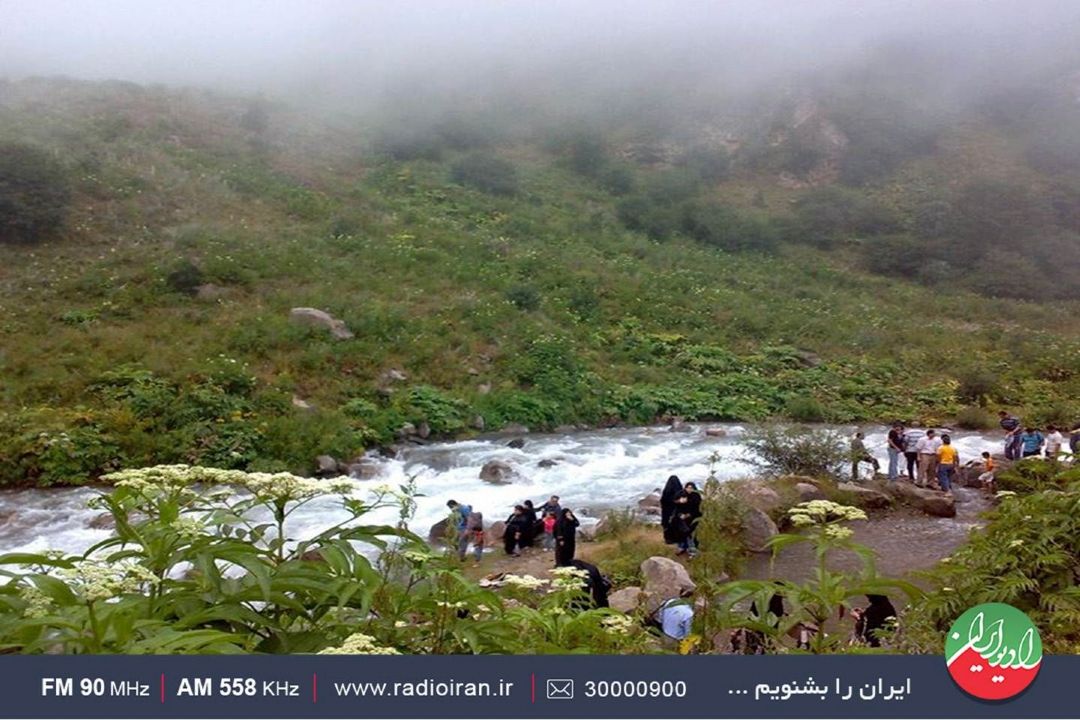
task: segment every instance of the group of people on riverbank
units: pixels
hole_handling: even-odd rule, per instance
[[[1031,425],[1024,425],[1020,419],[1003,410],[999,414],[999,425],[1005,431],[1004,454],[1007,460],[1017,460],[1032,457],[1043,456],[1049,459],[1058,459],[1063,453],[1062,448],[1065,442],[1064,430],[1052,424],[1046,425],[1046,435],[1038,428]],[[1068,436],[1069,452],[1076,457],[1080,448],[1080,423],[1076,423],[1071,429]]]
[[[539,543],[543,550],[555,552],[555,567],[570,566],[575,559],[577,531],[581,523],[571,509],[561,507],[559,496],[553,495],[538,509],[530,499],[515,506],[506,520],[502,538],[505,554],[519,557],[524,550],[535,547]],[[464,560],[471,544],[477,564],[481,559],[485,542],[485,534],[482,514],[473,510],[472,506],[449,499],[447,506],[456,525],[459,559]]]
[[[691,482],[683,484],[677,475],[671,475],[666,482],[660,497],[661,525],[665,543],[678,546],[677,555],[687,554],[691,559],[697,554],[698,546],[696,538],[696,530],[702,515],[702,497],[695,483]]]

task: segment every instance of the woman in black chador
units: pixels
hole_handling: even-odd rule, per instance
[[[555,551],[555,567],[569,566],[574,558],[576,547],[576,534],[579,522],[570,509],[564,508],[555,525],[554,534],[556,544]]]
[[[675,500],[682,491],[682,483],[676,475],[672,475],[668,479],[660,497],[661,519],[661,524],[663,531],[664,542],[668,544],[675,544],[679,542],[678,534],[673,524],[675,509]]]
[[[528,524],[524,506],[516,505],[511,515],[507,518],[505,531],[503,537],[506,554],[515,556],[519,555],[519,548],[524,546],[524,539],[531,530],[531,526]]]
[[[583,580],[585,592],[591,596],[593,608],[605,608],[609,607],[608,595],[611,585],[595,565],[584,561],[575,559],[569,565],[589,574]],[[579,609],[589,609],[587,606]]]
[[[697,553],[697,547],[695,535],[697,524],[702,514],[701,509],[701,496],[694,483],[688,482],[676,498],[674,516],[671,522],[679,549],[678,554],[688,553],[692,557]]]
[[[868,594],[869,606],[861,610],[856,609],[853,613],[856,620],[855,629],[855,635],[857,639],[872,647],[879,647],[882,639],[880,631],[886,630],[890,619],[895,620],[897,616],[896,610],[886,596],[877,594]]]
[[[536,536],[536,528],[538,523],[537,514],[532,501],[526,499],[523,504],[525,520],[527,527],[527,532],[523,534],[521,543],[522,547],[532,547]]]

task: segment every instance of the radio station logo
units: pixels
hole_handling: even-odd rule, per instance
[[[1009,699],[1024,691],[1036,677],[1041,666],[1042,646],[1038,630],[1026,614],[1012,606],[1001,603],[986,603],[969,609],[955,621],[949,631],[945,645],[948,670],[952,678],[962,690],[979,699],[997,701]]]

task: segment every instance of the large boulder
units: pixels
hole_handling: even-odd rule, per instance
[[[661,515],[661,493],[658,488],[648,495],[638,501],[638,507],[641,512],[648,515]]]
[[[330,477],[340,475],[340,464],[334,457],[327,455],[320,455],[315,459],[316,465],[316,475],[322,477]]]
[[[956,515],[955,499],[941,491],[918,487],[908,482],[897,481],[888,485],[889,492],[907,504],[931,516],[950,518]]]
[[[810,483],[803,482],[799,482],[794,485],[794,490],[798,493],[800,502],[805,502],[825,499],[825,494],[818,486]]]
[[[446,544],[447,538],[449,519],[444,519],[433,524],[429,530],[428,537],[429,543],[435,546],[441,546]]]
[[[527,434],[531,431],[528,427],[518,423],[509,423],[502,428],[501,431],[506,434],[513,434],[518,435],[523,434]]]
[[[635,612],[643,600],[643,592],[640,587],[632,586],[611,593],[608,597],[609,605],[611,609],[628,614]]]
[[[725,437],[729,434],[726,429],[717,427],[712,427],[705,430],[705,435],[709,437]]]
[[[475,415],[470,424],[471,427],[476,430],[483,431],[486,426],[485,418],[481,415]]]
[[[327,329],[333,337],[340,340],[354,339],[354,334],[349,330],[343,321],[335,318],[327,312],[313,308],[305,307],[291,308],[289,320],[296,324]]]
[[[644,580],[644,591],[654,602],[679,597],[685,592],[691,592],[696,590],[696,585],[689,575],[685,567],[672,559],[658,556],[653,556],[643,561],[640,567],[642,576]]]
[[[504,484],[509,484],[523,479],[517,471],[509,463],[498,460],[492,460],[484,464],[479,474],[479,479],[486,482],[499,485]]]
[[[773,510],[781,505],[782,501],[778,493],[770,486],[754,481],[733,483],[732,487],[739,498],[748,505],[766,511]]]
[[[525,444],[525,440],[522,438],[515,438],[507,443],[507,447],[514,449],[520,449],[524,448]]]
[[[539,461],[537,465],[539,468],[546,469],[554,467],[558,464],[558,460],[554,459],[546,458]]]
[[[364,480],[373,479],[381,474],[381,468],[379,464],[371,460],[364,458],[360,458],[345,467],[346,474],[351,478]]]
[[[113,515],[109,513],[102,513],[97,515],[88,522],[86,527],[90,529],[109,530],[115,528],[115,519]],[[0,520],[5,520],[1,516]]]
[[[838,485],[838,490],[847,493],[853,497],[855,505],[861,508],[872,509],[880,509],[888,507],[892,504],[891,498],[883,492],[851,482],[845,482]]]
[[[495,521],[490,527],[485,530],[485,544],[491,547],[503,545],[503,536],[506,530],[506,525],[505,521]]]
[[[693,432],[694,428],[681,417],[674,417],[671,421],[669,428],[671,432]]]
[[[742,518],[743,530],[743,539],[747,549],[753,552],[768,552],[767,543],[771,538],[778,534],[778,529],[774,521],[762,510],[752,507],[747,509]]]

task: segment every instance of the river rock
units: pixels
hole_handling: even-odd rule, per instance
[[[493,484],[509,484],[523,479],[514,468],[508,463],[498,460],[490,460],[482,468],[479,474],[479,478],[483,481]]]
[[[806,502],[825,499],[825,494],[815,485],[809,483],[799,482],[793,486],[799,496],[800,502]]]
[[[747,505],[766,511],[779,507],[782,501],[779,495],[772,487],[755,481],[749,481],[732,485],[735,492]]]
[[[707,428],[705,431],[705,435],[709,437],[726,437],[728,434],[727,430],[723,428]]]
[[[674,417],[671,421],[669,428],[670,432],[691,432],[695,429],[681,417]]]
[[[323,328],[329,331],[334,338],[341,340],[354,339],[354,334],[349,330],[343,321],[335,318],[327,312],[313,308],[305,307],[291,308],[289,320],[297,324]]]
[[[113,515],[109,513],[101,513],[92,518],[85,526],[90,529],[95,529],[102,530],[115,528],[115,519]],[[0,513],[0,522],[7,522],[8,518],[3,517],[3,513]],[[15,514],[12,511],[12,516]]]
[[[760,509],[751,507],[743,515],[742,521],[743,527],[743,540],[749,550],[753,552],[769,552],[766,544],[771,538],[778,534],[778,528],[770,516]]]
[[[419,438],[427,440],[431,436],[432,432],[429,424],[425,421],[418,426],[416,433]]]
[[[446,545],[448,530],[449,519],[444,519],[433,524],[429,530],[428,537],[429,543],[435,546],[441,546]]]
[[[516,435],[527,434],[531,431],[528,427],[518,423],[509,423],[502,428],[501,431],[506,434],[512,434]]]
[[[502,544],[507,524],[503,521],[495,521],[485,532],[485,544],[489,546],[498,546]]]
[[[485,418],[481,415],[475,415],[470,424],[472,428],[479,431],[483,431],[486,426]]]
[[[642,590],[640,587],[632,586],[611,593],[608,597],[609,605],[611,609],[628,614],[635,612],[642,601]]]
[[[888,507],[892,504],[891,498],[883,492],[851,482],[845,482],[838,485],[838,490],[849,494],[854,497],[854,502],[856,506],[867,509],[880,509]]]
[[[412,423],[406,422],[396,431],[396,437],[402,440],[416,436],[418,432],[416,426]]]
[[[643,561],[640,567],[641,574],[644,579],[644,591],[654,602],[679,597],[685,592],[691,592],[696,590],[696,585],[689,575],[685,567],[672,559],[658,556],[654,556]]]
[[[558,460],[545,458],[538,462],[538,467],[545,469],[549,468],[554,467],[558,464]]]
[[[340,464],[336,459],[328,455],[320,455],[315,459],[316,465],[316,475],[323,477],[337,476],[340,471]]]
[[[507,447],[514,449],[522,449],[525,444],[525,440],[522,438],[515,438],[507,443]]]
[[[925,488],[918,487],[911,483],[897,481],[888,486],[889,491],[909,505],[929,515],[948,518],[955,517],[956,509],[954,499],[943,492]]]
[[[641,512],[648,515],[661,515],[661,502],[660,504],[661,493],[658,488],[648,495],[638,501],[638,507]]]
[[[360,458],[346,466],[345,470],[347,475],[354,479],[366,480],[374,478],[381,474],[381,469],[378,464],[365,458]]]

